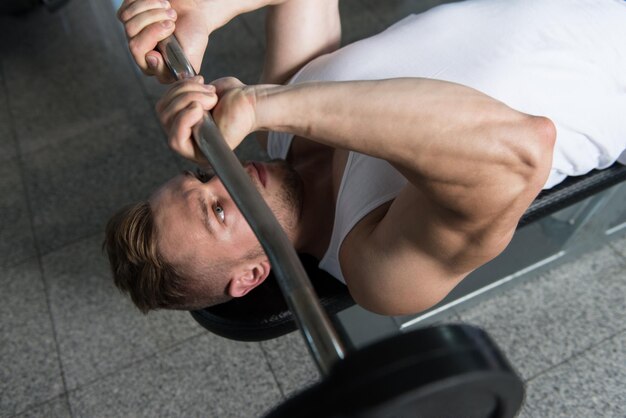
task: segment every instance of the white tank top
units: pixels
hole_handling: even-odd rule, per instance
[[[347,235],[351,230],[361,219],[379,206],[395,198],[407,183],[406,178],[402,175],[386,161],[356,152],[349,152],[337,198],[334,223],[329,247],[319,264],[320,268],[326,271],[345,284],[345,280],[340,267],[338,256],[341,245]],[[268,153],[271,158],[286,158],[293,135],[281,133],[271,133],[268,140]]]
[[[407,17],[380,34],[347,46],[333,53],[317,58],[302,68],[290,82],[384,79],[400,77],[426,77],[454,82],[472,87],[522,112],[549,117],[556,124],[557,134],[552,169],[544,188],[550,188],[568,176],[584,174],[595,168],[606,168],[617,160],[626,161],[626,120],[626,0],[471,0],[439,6],[425,13]],[[350,154],[338,196],[331,245],[319,266],[343,281],[338,261],[339,248],[351,228],[371,210],[396,196],[407,181],[387,163],[355,152]],[[268,152],[274,158],[286,157],[292,136],[284,133],[269,133]]]

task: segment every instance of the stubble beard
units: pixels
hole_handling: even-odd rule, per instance
[[[274,212],[281,225],[288,234],[292,233],[296,230],[301,217],[303,198],[303,187],[302,180],[298,172],[284,160],[274,160],[269,163],[276,166],[280,169],[280,176],[281,186],[276,195],[275,202],[276,206]]]
[[[294,240],[296,235],[299,222],[301,218],[303,199],[303,183],[300,175],[291,165],[284,160],[276,159],[265,163],[274,167],[271,168],[276,170],[276,180],[280,182],[280,186],[277,191],[268,197],[266,201],[281,226],[286,233],[290,240]],[[253,260],[266,253],[258,240],[256,244],[240,261],[249,260]]]

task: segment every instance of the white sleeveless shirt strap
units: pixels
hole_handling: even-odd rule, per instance
[[[345,284],[345,280],[339,262],[339,253],[343,240],[352,229],[362,218],[381,205],[395,198],[407,183],[406,178],[402,175],[386,161],[355,152],[350,152],[345,167],[337,199],[333,229],[329,247],[319,264],[319,268],[326,271]],[[271,159],[286,159],[294,135],[278,132],[270,132],[268,136],[267,152]]]
[[[320,268],[328,272],[343,283],[345,282],[339,261],[339,252],[344,239],[352,229],[361,219],[381,205],[395,198],[407,183],[406,178],[399,173],[393,166],[386,161],[355,152],[350,152],[347,161],[337,199],[334,224],[329,248],[319,264]]]
[[[294,136],[295,135],[283,132],[275,132],[271,131],[268,133],[267,152],[268,156],[272,159],[286,159]]]

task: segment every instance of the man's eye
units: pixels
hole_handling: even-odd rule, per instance
[[[225,215],[224,210],[220,205],[216,205],[214,209],[217,216],[220,220],[222,222],[224,222],[225,218]]]

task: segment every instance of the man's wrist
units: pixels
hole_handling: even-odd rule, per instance
[[[267,84],[254,86],[252,99],[254,104],[255,116],[255,131],[282,131],[286,129],[285,119],[287,121],[286,109],[283,108],[281,99],[290,86],[274,85]]]

